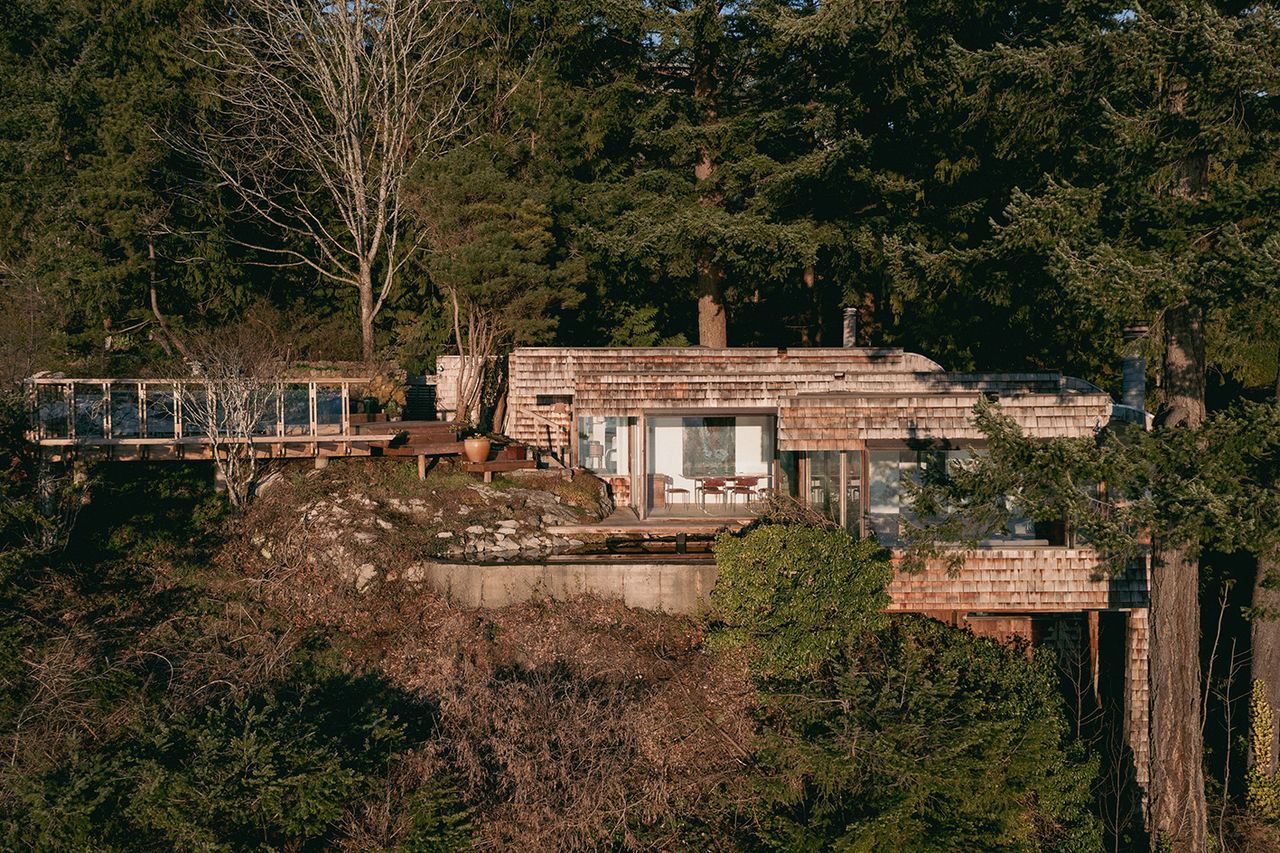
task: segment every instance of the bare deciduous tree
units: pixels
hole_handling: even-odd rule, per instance
[[[459,356],[459,370],[457,378],[455,422],[475,425],[480,424],[484,398],[490,371],[501,348],[509,339],[511,330],[500,309],[485,306],[460,294],[458,287],[445,287],[451,303],[455,341]]]
[[[288,0],[231,0],[225,14],[205,30],[196,46],[218,83],[212,93],[218,114],[187,145],[240,200],[245,210],[279,232],[279,245],[253,244],[283,266],[305,265],[331,281],[356,288],[359,298],[363,358],[374,359],[374,322],[393,287],[397,274],[417,243],[405,237],[402,189],[407,174],[423,154],[438,149],[464,129],[471,81],[464,61],[467,45],[462,31],[470,6],[463,0],[356,0],[335,4]]]
[[[207,442],[218,475],[225,484],[229,501],[235,508],[243,508],[249,501],[260,470],[254,446],[255,436],[274,435],[286,361],[275,351],[269,338],[253,336],[253,328],[245,325],[238,334],[212,335],[186,343],[196,381],[180,382],[183,422]]]

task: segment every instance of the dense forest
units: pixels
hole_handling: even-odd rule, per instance
[[[147,486],[113,470],[50,496],[21,437],[23,411],[6,398],[3,421],[0,730],[9,749],[0,792],[0,833],[6,846],[46,849],[417,849],[517,845],[523,832],[548,847],[783,849],[1124,849],[1147,842],[1174,850],[1271,849],[1280,817],[1280,491],[1280,10],[1258,3],[710,0],[366,0],[337,7],[286,0],[0,0],[0,378],[9,385],[42,369],[92,376],[160,375],[229,329],[292,361],[362,361],[428,373],[443,353],[498,356],[521,344],[640,346],[839,346],[843,308],[858,309],[858,344],[909,348],[956,370],[1062,370],[1118,394],[1126,327],[1145,329],[1151,435],[1033,448],[985,413],[995,452],[977,477],[921,499],[968,509],[1017,491],[1046,513],[1072,513],[1119,557],[1147,547],[1152,555],[1152,786],[1147,821],[1106,806],[1106,762],[1057,705],[1051,663],[924,622],[877,619],[883,558],[839,534],[777,526],[722,544],[724,568],[770,564],[771,536],[821,537],[805,544],[843,584],[838,612],[796,613],[789,632],[758,622],[751,584],[787,584],[742,570],[709,623],[653,620],[619,611],[508,614],[488,622],[426,604],[453,632],[414,641],[439,672],[412,678],[394,668],[409,597],[374,613],[305,621],[295,599],[239,561],[243,522],[182,465]],[[562,625],[564,646],[617,645],[637,676],[493,649],[536,616]],[[716,688],[714,744],[672,739],[680,696],[701,676]],[[1071,479],[1108,483],[1125,511],[1066,504]],[[538,765],[536,730],[502,727],[521,714],[565,738],[553,766]],[[454,661],[448,643],[490,645],[482,660]],[[919,695],[894,695],[905,671]]]

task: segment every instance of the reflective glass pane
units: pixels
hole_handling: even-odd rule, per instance
[[[104,418],[107,402],[101,385],[76,385],[74,392],[76,438],[101,438],[104,434]]]
[[[812,508],[836,522],[840,522],[840,451],[813,451],[808,454],[809,468],[808,501]]]
[[[310,413],[309,392],[306,387],[290,386],[284,389],[284,414],[286,435],[304,435],[309,434],[310,426]]]
[[[41,435],[50,438],[66,438],[68,433],[68,415],[65,391],[64,386],[52,385],[38,385],[36,392],[36,417]]]
[[[630,469],[630,457],[628,419],[624,417],[584,416],[578,419],[578,465],[600,475],[626,475]]]
[[[170,438],[174,436],[174,426],[175,422],[174,413],[175,405],[172,387],[148,387],[147,394],[146,430],[147,437],[162,438]]]
[[[861,475],[862,455],[860,451],[846,451],[844,455],[845,461],[844,505],[845,519],[845,528],[856,536],[861,536],[862,510],[862,479]]]
[[[342,409],[342,393],[340,388],[331,388],[318,387],[316,393],[317,431],[322,434],[336,434],[341,431]]]
[[[137,386],[113,386],[110,391],[111,409],[111,429],[113,438],[135,438],[141,436],[141,427],[139,415],[139,396]]]

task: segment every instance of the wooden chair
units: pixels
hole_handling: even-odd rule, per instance
[[[708,495],[719,495],[722,503],[727,499],[727,486],[725,478],[708,477],[701,480],[698,485],[699,499],[699,503],[705,511],[706,499]]]
[[[729,492],[731,499],[735,502],[738,495],[744,496],[744,504],[749,504],[753,496],[756,492],[760,478],[756,476],[742,476],[734,478],[733,483],[729,488]]]
[[[673,486],[673,478],[669,475],[660,475],[662,479],[665,494],[669,496],[672,495],[684,495],[683,503],[691,503],[690,489],[686,488]],[[670,499],[666,503],[670,505]]]

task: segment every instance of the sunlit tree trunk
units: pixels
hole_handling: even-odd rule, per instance
[[[1261,681],[1265,700],[1273,712],[1273,719],[1280,719],[1280,559],[1274,554],[1259,557],[1251,604],[1252,613],[1251,634],[1251,673],[1254,680]],[[1269,754],[1272,759],[1269,767],[1258,768],[1268,775],[1274,775],[1280,767],[1280,728],[1273,727],[1270,736],[1272,745]],[[1280,407],[1280,365],[1278,365],[1273,404]],[[1249,750],[1250,761],[1254,761],[1254,750]],[[1252,736],[1257,737],[1262,733],[1254,732]]]
[[[697,251],[696,265],[699,345],[706,347],[722,348],[727,346],[727,320],[725,308],[723,265],[716,256],[714,248],[704,243]],[[712,124],[717,118],[715,99],[717,92],[716,66],[718,51],[714,42],[704,42],[695,49],[694,99],[700,106],[704,126]],[[695,178],[699,186],[699,204],[705,207],[712,207],[721,204],[721,196],[712,183],[715,166],[714,153],[704,144],[699,148],[695,165]],[[705,14],[719,17],[720,3],[709,1]]]
[[[1171,849],[1177,853],[1199,853],[1206,850],[1207,814],[1204,789],[1201,720],[1201,671],[1200,656],[1199,563],[1194,543],[1175,543],[1159,530],[1153,538],[1151,581],[1150,640],[1150,750],[1151,762],[1150,805],[1153,850]],[[1157,427],[1161,429],[1197,429],[1205,421],[1205,343],[1202,317],[1199,308],[1186,301],[1170,310],[1165,317],[1164,406]]]

